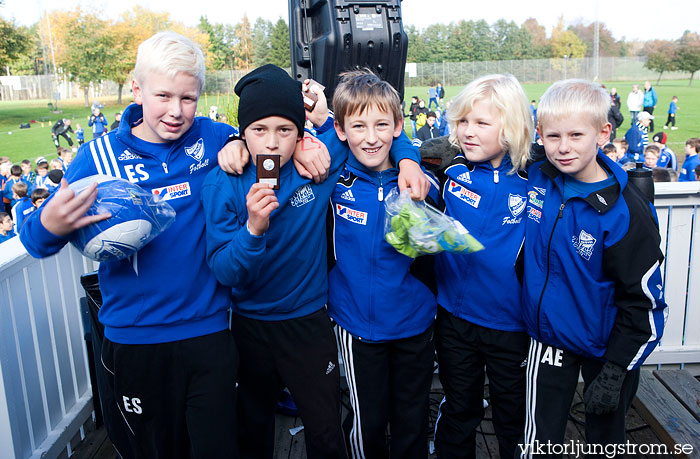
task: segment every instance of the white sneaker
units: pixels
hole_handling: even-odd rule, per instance
[[[664,126],[663,130],[664,128],[665,130],[668,129],[668,126]]]
[[[670,129],[675,130],[679,129],[677,128],[679,127],[675,127],[675,126]]]

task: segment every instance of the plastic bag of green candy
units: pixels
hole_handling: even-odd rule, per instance
[[[413,258],[422,255],[438,253],[444,251],[459,253],[471,253],[484,249],[483,245],[470,234],[458,220],[446,215],[428,204],[411,200],[408,190],[400,192],[395,188],[385,198],[386,215],[385,220],[385,240],[399,252]]]

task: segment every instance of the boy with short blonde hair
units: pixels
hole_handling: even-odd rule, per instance
[[[658,162],[660,154],[660,149],[655,145],[648,145],[645,149],[644,153],[645,165],[648,168],[653,168],[657,167]]]
[[[625,415],[634,397],[639,379],[639,368],[661,339],[667,310],[659,266],[664,258],[659,248],[660,238],[654,208],[636,187],[628,186],[627,175],[598,149],[608,140],[611,127],[606,118],[610,98],[600,84],[581,80],[565,80],[553,84],[542,97],[538,111],[539,131],[544,143],[547,159],[528,168],[528,194],[539,199],[528,201],[525,240],[518,263],[523,267],[523,315],[531,341],[527,366],[527,413],[522,458],[541,453],[548,443],[562,444],[569,410],[580,372],[583,376],[587,443],[604,445],[625,443]]]
[[[37,175],[34,182],[34,189],[42,188],[43,189],[50,190],[50,181],[48,176],[49,168],[49,163],[45,160],[38,163],[36,167],[36,171]]]
[[[237,131],[231,126],[194,116],[204,80],[204,59],[198,46],[188,38],[172,32],[160,32],[140,44],[132,87],[135,103],[125,108],[120,128],[83,145],[68,169],[60,189],[27,219],[20,235],[31,256],[44,257],[59,252],[74,230],[110,216],[106,215],[84,216],[96,196],[96,184],[75,197],[67,183],[97,174],[124,178],[166,199],[178,214],[174,224],[129,259],[100,263],[99,278],[103,301],[99,314],[105,335],[101,357],[106,383],[100,390],[108,434],[122,457],[155,458],[226,458],[237,457],[235,414],[235,397],[237,354],[233,338],[228,328],[229,290],[217,283],[206,263],[203,220],[199,201],[201,186],[208,171],[217,165],[217,153]]]

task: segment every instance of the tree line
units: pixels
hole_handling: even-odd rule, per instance
[[[409,39],[408,62],[466,62],[479,61],[593,57],[594,47],[595,23],[578,23],[566,27],[561,16],[548,38],[544,27],[531,17],[519,26],[514,22],[501,19],[490,25],[484,20],[459,21],[448,24],[433,24],[422,30],[410,25],[404,27]],[[700,37],[697,32],[685,31],[678,40],[628,41],[614,38],[612,32],[602,23],[598,23],[599,43],[599,57],[648,56],[646,67],[659,73],[659,79],[665,71],[680,71],[690,73],[690,82],[700,67]]]
[[[139,5],[124,13],[116,20],[105,20],[95,14],[76,9],[47,11],[36,24],[28,27],[0,18],[0,67],[6,75],[62,74],[83,88],[86,104],[89,86],[109,79],[119,86],[119,98],[134,66],[137,48],[142,41],[161,30],[174,30],[195,40],[205,52],[207,68],[211,70],[245,70],[269,63],[284,67],[290,67],[289,28],[282,18],[274,22],[258,18],[253,23],[244,15],[238,24],[213,23],[203,15],[196,27],[190,27],[171,19],[168,12],[154,12]],[[422,30],[410,25],[404,26],[409,39],[408,62],[455,62],[549,58],[578,58],[592,55],[595,24],[576,24],[565,27],[562,17],[549,36],[536,19],[530,18],[521,25],[501,19],[490,25],[484,20],[463,20],[447,24],[433,24]],[[645,42],[617,40],[602,22],[599,26],[599,56],[648,55],[647,67],[660,73],[677,70],[693,74],[700,69],[700,38],[697,33],[686,31],[679,40],[652,40]]]
[[[282,67],[290,67],[288,26],[281,17],[276,23],[258,18],[252,26],[246,15],[235,25],[213,23],[203,16],[196,27],[189,27],[172,19],[168,12],[154,12],[138,5],[124,13],[115,21],[106,20],[78,8],[68,11],[57,10],[45,13],[38,22],[28,27],[0,18],[0,68],[5,75],[30,75],[53,74],[64,75],[82,88],[87,106],[89,85],[109,81],[115,82],[119,88],[119,104],[124,85],[128,82],[135,64],[138,44],[161,30],[173,30],[190,38],[200,45],[205,55],[207,70],[248,69],[267,63],[272,63]]]

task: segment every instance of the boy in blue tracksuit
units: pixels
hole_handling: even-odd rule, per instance
[[[237,131],[228,125],[195,116],[197,101],[204,82],[204,61],[201,51],[191,40],[171,32],[158,33],[140,45],[132,85],[135,103],[126,108],[120,128],[81,146],[57,192],[26,219],[21,232],[22,242],[33,257],[45,257],[60,251],[72,231],[110,215],[84,217],[95,196],[95,184],[76,197],[67,184],[96,173],[124,178],[166,199],[178,215],[173,225],[133,256],[120,261],[100,263],[99,278],[103,301],[98,318],[105,328],[102,358],[108,387],[100,389],[109,436],[123,458],[174,458],[201,457],[224,458],[236,457],[235,394],[237,355],[232,335],[228,329],[229,289],[219,284],[206,263],[204,223],[199,202],[201,187],[208,171],[217,165],[217,153]]]
[[[659,158],[657,162],[657,167],[662,167],[672,169],[676,171],[678,170],[678,164],[676,154],[666,145],[667,141],[666,133],[662,132],[659,132],[654,135],[652,139],[654,143],[660,150],[660,154]]]
[[[675,126],[676,120],[676,114],[678,109],[677,104],[678,100],[677,96],[673,96],[669,105],[668,112],[667,110],[668,116],[666,122],[663,129],[668,129],[669,123],[671,126],[671,130],[675,130],[679,129]]]
[[[20,165],[22,172],[21,180],[27,184],[29,188],[30,192],[33,188],[34,181],[36,176],[36,172],[32,171],[31,165],[31,161],[25,159],[21,161]]]
[[[22,182],[22,171],[20,165],[12,165],[10,169],[10,176],[5,182],[3,193],[3,198],[9,203],[10,209],[16,204],[16,199],[13,195],[12,187],[17,183]]]
[[[79,146],[83,145],[85,143],[84,130],[80,124],[76,124],[76,136]]]
[[[37,174],[33,184],[33,188],[36,189],[41,188],[49,190],[51,186],[50,180],[48,176],[49,168],[49,164],[45,159],[37,164],[36,170]]]
[[[234,299],[232,325],[240,357],[238,388],[239,445],[241,457],[272,457],[274,445],[274,410],[279,391],[286,386],[290,389],[303,421],[308,457],[346,457],[340,421],[339,376],[336,343],[326,309],[328,288],[327,283],[325,219],[329,198],[348,153],[332,130],[320,136],[332,154],[329,179],[317,185],[298,175],[289,159],[302,132],[305,120],[301,87],[284,70],[272,65],[265,65],[244,76],[236,85],[235,91],[240,97],[238,112],[239,128],[253,159],[237,177],[216,168],[208,175],[202,190],[202,200],[206,217],[206,246],[208,263],[220,283],[230,287]],[[279,156],[279,190],[275,191],[269,182],[258,182],[256,159],[263,154]],[[327,118],[327,108],[321,94],[313,112],[322,112],[322,116],[309,115],[318,126]],[[418,158],[405,135],[399,146],[405,154],[394,159]],[[265,170],[274,170],[274,160],[268,157],[262,165]],[[408,166],[424,178],[417,163],[409,159]],[[320,87],[315,86],[311,89],[322,94]]]
[[[685,144],[685,152],[686,156],[680,171],[679,182],[691,181],[695,181],[695,176],[694,172],[696,167],[700,164],[700,138],[689,138]]]
[[[95,107],[93,111],[92,115],[90,115],[88,125],[90,127],[92,127],[93,139],[100,137],[105,134],[108,123],[105,117],[101,112],[99,108]]]
[[[397,187],[398,171],[388,157],[393,138],[402,132],[402,117],[398,93],[386,82],[367,70],[344,73],[334,95],[335,130],[352,152],[331,195],[333,229],[328,230],[332,237],[335,264],[329,273],[328,313],[337,323],[338,340],[344,363],[352,408],[352,428],[348,428],[349,450],[353,458],[377,458],[381,457],[426,459],[427,455],[426,431],[429,408],[429,395],[434,363],[433,324],[436,308],[435,297],[428,287],[411,274],[410,269],[413,259],[397,252],[384,238],[385,196]],[[390,446],[386,438],[387,423],[391,426]],[[437,187],[433,186],[433,199],[437,201]]]
[[[477,429],[484,416],[484,383],[487,375],[494,426],[501,458],[513,457],[523,428],[525,407],[525,360],[527,356],[528,340],[521,314],[520,285],[516,276],[515,261],[523,239],[527,184],[523,169],[528,159],[532,136],[532,120],[524,90],[513,75],[485,75],[469,83],[453,101],[449,117],[451,128],[449,149],[454,148],[459,152],[438,170],[446,214],[460,221],[485,246],[483,251],[467,255],[443,252],[437,255],[435,265],[438,307],[435,329],[440,380],[445,391],[435,428],[435,450],[438,457],[457,458],[475,458]]]
[[[60,147],[57,151],[58,157],[55,159],[60,162],[62,171],[66,173],[69,166],[72,160],[73,155],[73,151],[71,149]]]
[[[644,150],[649,143],[649,135],[648,135],[650,123],[653,118],[654,117],[647,112],[640,112],[634,125],[632,125],[625,135],[625,139],[628,143],[628,149],[626,155],[626,157],[635,162],[644,162]]]
[[[523,289],[523,316],[531,341],[527,367],[527,414],[522,457],[554,453],[547,449],[547,443],[562,444],[569,411],[580,372],[583,376],[587,443],[599,445],[621,444],[625,442],[625,417],[634,397],[639,379],[639,368],[662,337],[667,311],[659,266],[663,259],[654,208],[636,187],[628,186],[627,175],[598,149],[607,142],[611,127],[606,118],[610,98],[600,84],[580,80],[565,80],[553,84],[542,97],[538,110],[540,135],[543,140],[547,159],[528,168],[528,194],[538,199],[528,201],[525,240],[519,260],[524,268]]]
[[[17,182],[12,186],[13,196],[15,203],[12,208],[11,212],[15,233],[19,234],[19,231],[24,221],[29,214],[35,210],[28,193],[29,188],[25,182]]]

